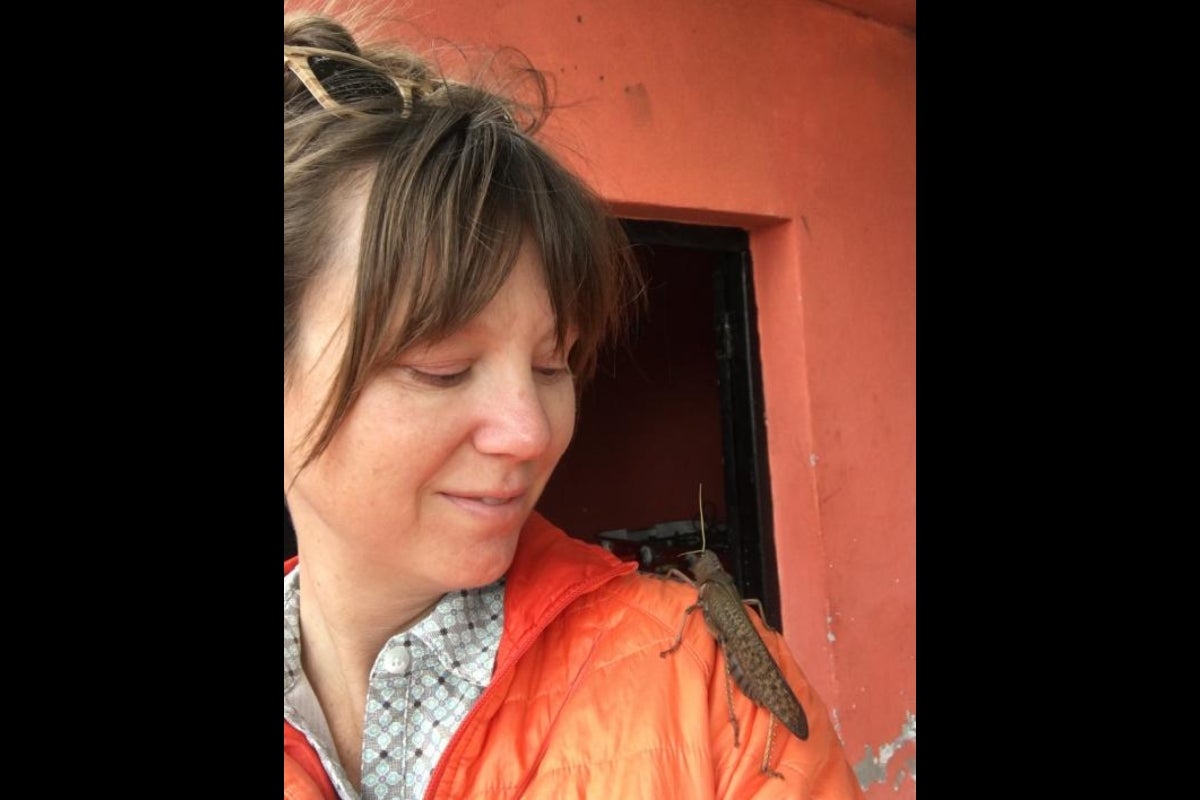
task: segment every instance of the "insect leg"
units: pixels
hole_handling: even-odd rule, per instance
[[[754,598],[743,599],[743,603],[747,605],[752,605],[757,609],[760,619],[765,627],[773,632],[777,633],[767,622],[765,616],[765,610],[759,600]]]
[[[699,602],[688,607],[685,611],[681,625],[676,639],[673,645],[665,651],[660,652],[660,657],[664,657],[678,649],[681,645],[683,632],[688,618],[693,611],[700,607]]]
[[[769,777],[784,779],[782,774],[770,768],[770,757],[773,743],[775,724],[775,717],[772,713],[769,720],[768,735],[764,758],[760,770],[761,772]]]
[[[733,708],[732,689],[732,680],[731,665],[727,656],[725,662],[726,695],[730,721],[734,732],[734,746],[738,748],[740,737],[740,727]]]
[[[695,586],[695,582],[691,578],[681,571],[671,567],[664,575],[669,578],[674,577],[690,585]]]

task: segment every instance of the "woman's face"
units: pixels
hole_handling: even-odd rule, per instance
[[[323,454],[296,476],[304,457],[304,436],[328,393],[344,346],[365,193],[359,193],[353,202],[340,255],[311,293],[304,311],[294,368],[284,396],[285,487],[302,555],[332,559],[344,580],[369,579],[373,574],[432,597],[452,590],[484,585],[500,577],[509,566],[521,528],[572,437],[576,394],[564,353],[555,349],[555,322],[542,278],[542,265],[534,247],[523,247],[508,281],[480,314],[445,340],[406,353],[369,381]]]

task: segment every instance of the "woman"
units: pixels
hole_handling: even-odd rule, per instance
[[[641,575],[603,550],[570,538],[532,510],[572,436],[577,392],[638,295],[640,282],[619,228],[594,195],[533,140],[545,101],[524,106],[477,87],[442,80],[423,62],[400,48],[360,48],[346,28],[326,17],[284,17],[285,285],[284,487],[299,554],[285,565],[284,754],[286,798],[860,797],[824,707],[777,636],[764,635],[809,718],[809,736],[800,741],[737,691],[729,695],[722,653],[699,619],[684,624],[680,648],[671,651],[696,589]]]

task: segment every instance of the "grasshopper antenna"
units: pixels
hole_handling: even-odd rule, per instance
[[[701,547],[699,550],[682,553],[683,556],[692,555],[705,552],[706,548],[706,533],[704,520],[703,497],[703,487],[701,482],[698,486],[699,525],[702,538]]]

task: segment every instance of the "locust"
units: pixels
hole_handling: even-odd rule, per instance
[[[808,723],[806,713],[750,619],[746,604],[756,605],[760,617],[764,617],[761,603],[755,599],[743,600],[730,574],[724,569],[715,553],[706,549],[701,485],[700,504],[701,550],[688,556],[688,566],[695,580],[676,569],[668,570],[667,576],[681,579],[697,588],[697,601],[686,609],[674,645],[659,654],[665,658],[681,646],[684,629],[692,612],[700,608],[707,628],[723,651],[726,671],[726,694],[735,747],[739,745],[740,729],[733,707],[731,683],[735,683],[745,696],[771,714],[761,773],[782,779],[783,775],[769,768],[776,718],[801,741],[808,738]]]

